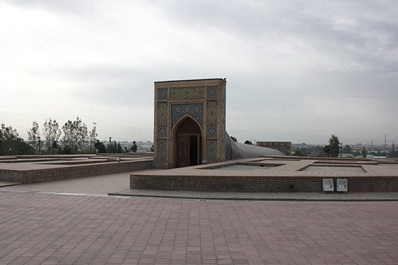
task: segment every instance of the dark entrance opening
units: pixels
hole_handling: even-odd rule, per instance
[[[191,118],[187,117],[180,123],[176,129],[175,154],[175,167],[181,167],[199,165],[201,161],[201,143],[202,145],[201,136],[201,130],[197,123],[193,120]]]
[[[191,136],[190,137],[190,166],[194,165],[198,165],[199,164],[198,157],[198,137],[199,136],[193,135]]]

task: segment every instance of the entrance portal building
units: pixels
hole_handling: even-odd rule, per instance
[[[154,131],[154,167],[159,168],[169,168],[199,165],[203,163],[213,163],[228,160],[257,157],[267,155],[284,155],[280,151],[269,148],[238,143],[231,139],[226,131],[226,80],[221,78],[211,79],[183,80],[155,82],[155,108]]]
[[[226,121],[225,117],[226,107],[226,80],[221,78],[211,79],[187,80],[155,82],[155,107],[154,130],[154,162],[156,168],[171,168],[198,165],[205,161],[208,163],[218,162],[226,160],[226,150],[230,140],[226,132]]]

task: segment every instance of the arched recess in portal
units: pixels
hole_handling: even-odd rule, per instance
[[[174,154],[173,163],[175,167],[181,167],[192,166],[201,164],[202,154],[202,132],[200,126],[190,116],[186,116],[175,126],[174,131]]]

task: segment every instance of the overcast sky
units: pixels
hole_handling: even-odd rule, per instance
[[[66,1],[42,0],[0,0],[0,122],[17,129],[21,137],[27,139],[27,132],[35,120],[41,125],[49,118],[55,119],[62,125],[68,120],[75,120],[78,115],[90,129],[95,121],[100,139],[105,140],[110,136],[115,140],[153,140],[154,92],[154,81],[209,78],[227,78],[227,132],[241,142],[247,140],[272,140],[326,144],[333,133],[344,143],[365,143],[384,144],[385,133],[389,144],[398,142],[398,1],[368,0],[293,1],[209,0],[144,0],[140,1],[70,0]]]

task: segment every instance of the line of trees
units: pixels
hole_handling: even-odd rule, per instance
[[[36,147],[37,153],[41,153],[44,151],[49,154],[58,153],[66,154],[79,153],[95,153],[95,149],[94,144],[97,140],[96,123],[94,122],[91,130],[90,131],[85,123],[78,117],[74,121],[68,120],[61,128],[57,121],[50,118],[45,120],[42,131],[37,121],[32,122],[32,127],[28,132],[28,140],[31,144],[31,145]],[[42,132],[42,137],[40,133],[40,132]]]
[[[295,151],[293,155],[298,156],[303,156],[322,157],[338,157],[342,150],[343,148],[343,152],[348,153],[352,152],[351,151],[351,146],[347,145],[343,147],[339,140],[339,138],[333,134],[329,140],[329,144],[324,146],[319,145],[317,146],[306,147],[302,149],[298,150]]]
[[[75,120],[69,120],[61,126],[55,119],[46,119],[41,128],[38,122],[34,121],[31,128],[27,131],[28,137],[27,143],[19,135],[17,131],[10,126],[6,126],[5,124],[1,124],[0,129],[0,155],[45,154],[66,154],[89,153],[120,153],[130,151],[128,150],[123,150],[119,142],[111,141],[106,146],[97,139],[97,130],[95,121],[90,131],[88,127],[78,116]],[[135,152],[137,149],[134,141],[131,151]]]
[[[25,142],[19,135],[17,131],[10,126],[6,126],[5,124],[1,124],[0,129],[0,155],[23,154],[34,154],[35,151],[33,147]]]

